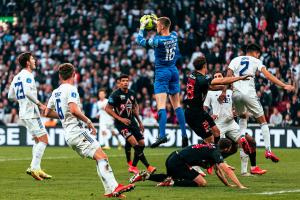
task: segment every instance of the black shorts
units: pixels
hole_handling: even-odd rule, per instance
[[[144,138],[144,137],[140,131],[139,127],[137,125],[135,126],[128,126],[119,124],[117,125],[116,126],[116,127],[121,135],[127,140],[130,136],[134,136],[137,141],[143,140]]]
[[[186,109],[185,112],[185,118],[187,123],[192,130],[199,136],[203,139],[210,137],[212,134],[212,132],[210,130],[210,128],[216,125],[214,121],[210,115],[205,111],[201,110],[197,110]]]
[[[167,175],[172,177],[174,179],[186,179],[191,180],[193,181],[199,174],[198,172],[193,169],[192,169],[181,159],[180,155],[178,155],[176,151],[172,153],[171,153],[169,157],[167,159],[165,164],[167,169]]]

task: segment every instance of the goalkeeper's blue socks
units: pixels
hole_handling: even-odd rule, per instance
[[[178,107],[175,111],[180,127],[181,131],[182,137],[187,137],[186,130],[186,128],[185,123],[186,125],[184,113],[182,108],[180,107]]]
[[[158,111],[159,125],[159,132],[160,138],[162,138],[166,136],[166,132],[165,132],[167,120],[167,116],[166,109],[161,109]]]

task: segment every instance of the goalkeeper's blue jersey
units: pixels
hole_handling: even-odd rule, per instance
[[[157,35],[154,37],[149,39],[145,39],[146,30],[141,30],[140,31],[136,40],[139,45],[146,47],[150,47],[154,48],[155,54],[155,68],[174,68],[177,60],[178,59],[180,55],[179,51],[177,34],[174,30],[169,36],[163,36]]]

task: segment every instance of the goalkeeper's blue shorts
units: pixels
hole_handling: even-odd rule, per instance
[[[158,68],[156,68],[155,73],[154,92],[154,94],[165,93],[172,95],[180,92],[179,79],[179,73],[177,68],[175,67],[169,68],[171,67],[166,68],[162,67]]]

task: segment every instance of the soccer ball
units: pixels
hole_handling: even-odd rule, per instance
[[[153,30],[156,26],[157,16],[154,14],[150,14],[152,15],[144,15],[141,19],[140,21],[144,20],[148,20],[148,22],[145,27],[146,30]]]

